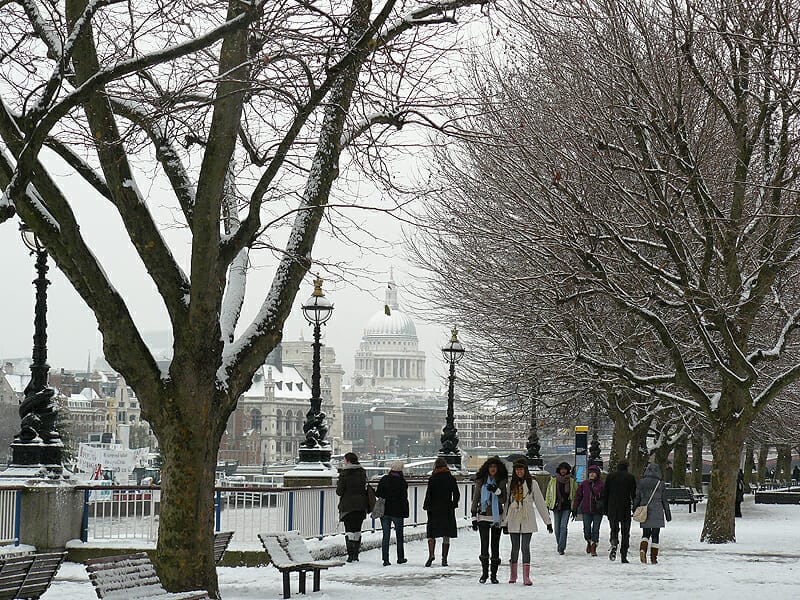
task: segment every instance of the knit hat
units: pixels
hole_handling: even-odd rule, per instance
[[[402,473],[404,469],[404,463],[401,461],[395,461],[393,462],[392,462],[390,467],[390,471],[400,472]]]
[[[595,465],[590,465],[588,468],[588,472],[595,472],[598,477],[601,475],[601,470],[599,466]]]
[[[516,469],[517,467],[521,467],[527,469],[528,465],[527,461],[524,457],[520,457],[516,459],[515,459],[513,463],[513,468]]]

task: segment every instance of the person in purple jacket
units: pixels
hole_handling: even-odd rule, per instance
[[[601,470],[597,465],[591,465],[588,469],[588,479],[584,480],[578,487],[573,506],[573,517],[580,511],[583,519],[584,537],[587,543],[586,548],[586,553],[597,557],[597,545],[599,541],[599,532],[603,514],[602,500],[603,483],[600,477]]]

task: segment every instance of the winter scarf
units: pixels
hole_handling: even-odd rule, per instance
[[[558,502],[558,506],[565,506],[569,507],[570,502],[571,482],[571,476],[568,474],[563,476],[560,472],[556,474],[556,480],[557,484],[556,489],[556,495]]]
[[[499,526],[500,524],[500,514],[498,502],[498,497],[496,493],[488,491],[487,486],[496,482],[492,477],[487,477],[487,478],[481,489],[481,509],[484,514],[488,512],[489,503],[491,502],[492,518],[494,525]]]

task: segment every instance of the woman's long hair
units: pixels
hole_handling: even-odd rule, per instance
[[[497,456],[494,456],[487,459],[479,469],[475,476],[476,480],[486,481],[488,478],[488,468],[493,464],[497,465],[497,473],[495,479],[495,481],[508,479],[508,472],[506,467],[502,460]]]
[[[513,468],[511,476],[510,489],[512,492],[516,490],[521,485],[523,481],[527,483],[528,490],[529,494],[532,491],[533,479],[528,469],[526,467],[524,477],[520,478],[518,477],[516,472],[516,468]]]

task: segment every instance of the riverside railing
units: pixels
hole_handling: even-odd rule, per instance
[[[344,532],[337,510],[338,500],[334,487],[281,488],[255,486],[251,487],[215,487],[215,530],[220,531],[235,531],[235,542],[258,542],[257,534],[264,532],[298,530],[306,537],[322,537]],[[82,541],[132,540],[153,541],[157,539],[161,495],[159,487],[83,487],[85,494]],[[411,527],[427,523],[427,514],[423,507],[426,483],[411,481],[408,490],[410,514],[405,523]],[[460,499],[457,516],[468,517],[473,483],[464,481],[459,483]],[[369,515],[362,526],[363,530],[376,529],[376,523]]]
[[[13,488],[0,488],[0,545],[19,544],[21,505],[21,489]]]

